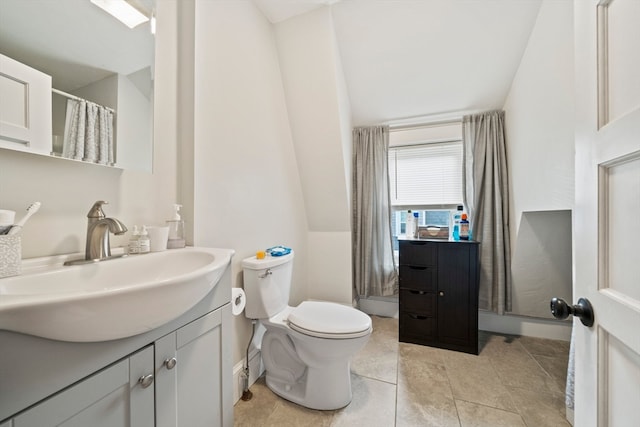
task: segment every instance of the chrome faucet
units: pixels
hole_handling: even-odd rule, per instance
[[[123,255],[112,256],[110,247],[109,232],[118,235],[124,234],[127,230],[126,226],[121,222],[114,218],[107,218],[102,209],[102,205],[109,203],[105,201],[96,201],[87,215],[88,220],[86,241],[85,258],[83,259],[66,261],[63,265],[72,265],[89,263],[122,257]]]
[[[88,220],[86,241],[85,260],[100,260],[111,257],[111,252],[109,234],[112,233],[116,235],[124,234],[127,230],[126,226],[121,222],[114,218],[107,218],[102,209],[102,205],[109,203],[105,201],[96,201],[87,215]]]

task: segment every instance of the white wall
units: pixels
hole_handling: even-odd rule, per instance
[[[170,217],[171,205],[176,197],[176,112],[176,45],[175,2],[159,2],[157,12],[158,26],[157,43],[163,47],[156,52],[156,82],[154,166],[154,174],[131,171],[126,171],[74,161],[0,149],[0,206],[4,209],[11,209],[22,213],[31,202],[39,201],[43,204],[40,210],[25,226],[22,236],[22,256],[26,258],[84,251],[87,219],[86,215],[95,200],[105,200],[110,203],[104,209],[106,214],[119,219],[132,228],[133,224],[160,223]],[[127,243],[128,236],[112,238],[112,247]]]
[[[282,244],[295,249],[293,284],[290,303],[296,305],[306,298],[307,220],[285,102],[273,27],[249,1],[218,1],[196,0],[194,11],[195,34],[193,104],[193,241],[195,245],[233,248],[237,252],[232,262],[232,284],[237,287],[243,285],[241,260],[271,246]],[[250,322],[242,316],[234,317],[235,336],[233,359],[234,365],[243,358],[250,334]],[[183,168],[192,168],[188,163],[183,163]]]
[[[312,12],[289,19],[275,26],[282,78],[304,198],[309,229],[308,286],[308,298],[347,303],[352,301],[350,198],[351,174],[351,126],[349,101],[335,36],[330,8],[322,7]]]
[[[153,153],[153,137],[152,133],[153,113],[152,109],[153,95],[149,99],[128,76],[118,74],[118,98],[116,112],[117,125],[116,144],[116,163],[121,167],[148,171],[152,171],[152,164],[143,160],[151,158]]]
[[[573,2],[545,0],[541,6],[538,18],[527,47],[505,103],[507,148],[511,182],[512,218],[512,243],[519,225],[521,212],[528,211],[572,209],[574,202],[574,137],[573,133],[574,113],[573,46]]]
[[[541,6],[537,20],[504,106],[506,113],[506,133],[511,199],[510,214],[512,258],[517,261],[525,254],[536,253],[536,246],[548,246],[548,242],[541,242],[545,233],[520,239],[522,212],[572,210],[574,203],[574,93],[573,68],[573,2],[545,0]],[[529,257],[521,262],[515,262],[512,269],[514,298],[534,292],[536,298],[526,298],[531,302],[545,300],[553,296],[571,295],[571,275],[545,275],[552,270],[545,267],[544,258]],[[526,306],[520,297],[514,310],[529,315],[540,309]],[[529,272],[530,266],[539,266],[536,288],[530,287]],[[571,269],[571,252],[566,250],[561,259],[553,261]],[[564,241],[571,241],[571,229],[567,227]],[[553,277],[565,277],[560,282]],[[518,265],[529,266],[521,269]],[[549,312],[545,305],[544,312]]]

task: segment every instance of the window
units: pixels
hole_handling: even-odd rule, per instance
[[[433,143],[411,146],[393,147],[389,149],[389,169],[391,200],[391,204],[395,206],[428,206],[433,207],[459,204],[462,199],[462,141],[453,142]]]
[[[461,125],[447,125],[448,129],[443,131],[442,127],[428,127],[394,131],[390,136],[389,161],[390,196],[392,208],[392,233],[394,237],[394,247],[397,251],[397,237],[405,234],[407,210],[419,213],[418,225],[423,226],[431,225],[442,226],[449,226],[450,212],[463,202],[462,177],[462,154]],[[435,129],[437,136],[432,136]]]

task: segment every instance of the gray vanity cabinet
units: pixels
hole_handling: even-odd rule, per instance
[[[152,383],[145,387],[139,383],[139,379],[153,373],[153,345],[143,349],[57,394],[16,417],[13,421],[13,427],[55,426],[72,427],[78,426],[107,427],[123,426],[132,427],[154,427],[154,388]]]
[[[172,427],[179,426],[197,427],[202,426],[230,426],[232,422],[232,403],[230,394],[223,391],[223,384],[231,384],[231,370],[227,368],[226,361],[231,359],[230,347],[222,345],[229,330],[222,328],[223,316],[230,313],[217,310],[156,341],[155,346],[156,392],[157,396],[156,419],[156,427]]]
[[[160,338],[150,345],[53,396],[14,418],[12,427],[43,427],[47,426],[80,427],[200,427],[231,426],[233,422],[231,394],[224,387],[231,382],[230,346],[222,344],[225,339],[230,342],[228,327],[223,328],[223,318],[230,317],[230,310],[217,309]]]
[[[60,342],[0,330],[0,427],[46,427],[50,426],[81,427],[233,427],[233,406],[231,336],[232,317],[230,300],[231,296],[230,272],[228,268],[217,286],[194,307],[178,318],[149,332],[121,340],[82,343]],[[139,383],[140,378],[153,375],[153,381],[146,387]]]

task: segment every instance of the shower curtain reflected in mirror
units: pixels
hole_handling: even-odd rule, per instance
[[[115,161],[114,157],[113,136],[113,125],[114,111],[108,108],[85,100],[75,99],[68,99],[67,103],[62,157],[105,165],[113,165]]]

